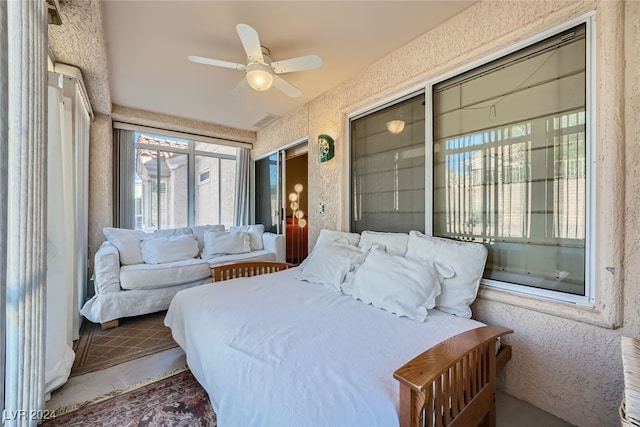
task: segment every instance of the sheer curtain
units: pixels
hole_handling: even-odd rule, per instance
[[[8,191],[8,151],[9,146],[8,133],[8,57],[7,39],[8,35],[7,28],[7,3],[3,1],[0,4],[0,320],[0,367],[0,376],[5,379],[5,345],[6,323],[6,295],[7,261],[6,253],[8,232],[7,227]],[[4,386],[4,380],[0,384],[0,401],[5,409]]]
[[[75,127],[74,131],[75,179],[75,196],[76,232],[76,265],[77,271],[75,281],[76,285],[75,304],[76,315],[73,320],[73,340],[78,339],[82,317],[79,312],[87,297],[88,271],[87,261],[88,251],[88,202],[90,127],[90,114],[79,89],[76,82],[74,109]]]
[[[249,186],[250,164],[250,150],[245,148],[237,148],[238,151],[236,163],[236,189],[235,194],[234,225],[246,225],[249,221]]]
[[[75,355],[72,349],[72,333],[73,317],[76,311],[73,306],[75,262],[75,216],[73,210],[73,142],[71,108],[71,99],[62,97],[62,89],[50,84],[48,88],[48,157],[47,180],[48,185],[47,212],[48,223],[47,230],[47,242],[46,335],[45,392],[49,393],[56,388],[65,383],[69,376]],[[57,75],[52,73],[52,82],[58,82]]]
[[[2,303],[5,314],[5,327],[4,394],[5,426],[20,426],[35,425],[37,421],[10,416],[24,410],[28,415],[44,408],[44,362],[46,242],[46,189],[47,151],[46,82],[48,33],[47,24],[47,4],[44,0],[0,2],[0,40],[2,44],[0,70],[2,82],[0,86],[0,116],[5,123],[0,128],[0,155],[2,183],[0,187],[0,227],[3,245],[0,277],[6,290]]]
[[[134,131],[121,129],[113,129],[114,168],[114,205],[113,209],[114,227],[133,229],[135,228],[135,186],[131,184],[135,182],[134,146]]]

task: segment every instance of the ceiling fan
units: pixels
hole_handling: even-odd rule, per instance
[[[323,64],[320,57],[316,55],[310,55],[272,62],[267,48],[261,45],[258,34],[255,29],[246,24],[241,23],[235,26],[248,59],[248,64],[242,64],[197,56],[187,56],[190,61],[197,63],[235,69],[245,71],[245,77],[231,93],[238,93],[244,90],[249,86],[258,92],[268,90],[272,85],[290,97],[297,97],[301,95],[300,90],[279,76],[281,74],[317,68]]]

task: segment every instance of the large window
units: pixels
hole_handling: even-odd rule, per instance
[[[591,171],[588,166],[591,154],[589,132],[589,65],[587,24],[581,24],[478,67],[429,86],[430,119],[425,122],[424,95],[410,97],[350,118],[350,231],[374,230],[395,231],[423,230],[435,236],[482,243],[489,251],[483,283],[513,290],[575,301],[593,298],[588,276]],[[425,151],[425,131],[430,142]]]
[[[134,156],[130,171],[126,161],[120,161],[119,206],[121,221],[120,226],[136,228],[147,232],[159,229],[209,224],[233,225],[235,204],[234,200],[236,188],[236,163],[237,147],[149,133],[145,132],[116,129],[121,159],[129,155]],[[132,223],[129,215],[134,217]]]
[[[484,278],[491,280],[585,296],[587,166],[586,109],[586,32],[583,24],[500,59],[433,86],[433,235],[484,243],[489,252]]]
[[[399,232],[425,228],[425,97],[422,93],[363,116],[351,119],[350,128],[351,152],[351,231],[358,232],[370,230]]]

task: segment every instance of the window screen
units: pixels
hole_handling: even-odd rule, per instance
[[[402,232],[425,229],[425,98],[423,93],[359,118],[352,119],[350,124],[351,176],[351,232],[357,232],[368,230]]]
[[[433,86],[433,119],[434,145],[433,234],[439,236],[484,243],[489,250],[484,278],[581,295],[585,294],[586,170],[586,51],[585,28],[583,24],[505,57]]]

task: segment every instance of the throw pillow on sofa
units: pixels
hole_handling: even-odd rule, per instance
[[[103,234],[108,241],[118,249],[120,263],[123,265],[131,265],[144,263],[141,251],[141,240],[145,238],[147,234],[140,230],[134,230],[109,227],[103,227]]]
[[[157,230],[153,231],[152,235],[155,239],[155,237],[168,237],[185,235],[189,235],[193,234],[190,227],[181,227],[179,228],[170,228]]]
[[[198,251],[198,243],[192,235],[177,235],[166,237],[152,237],[144,239],[141,244],[142,255],[145,263],[150,264],[159,264],[190,259],[196,258]]]
[[[245,232],[219,232],[210,230],[204,233],[204,246],[201,257],[203,259],[208,259],[229,254],[234,254],[250,252],[251,250],[251,238],[249,233]]]
[[[262,237],[264,233],[265,229],[263,224],[255,224],[257,225],[234,226],[230,227],[229,232],[245,232],[249,233],[251,241],[250,242],[252,251],[260,250],[264,249],[263,244]]]
[[[191,227],[193,234],[198,242],[199,249],[199,253],[201,253],[204,247],[204,234],[208,231],[212,230],[221,232],[225,231],[225,227],[222,223],[217,225],[200,225]]]

